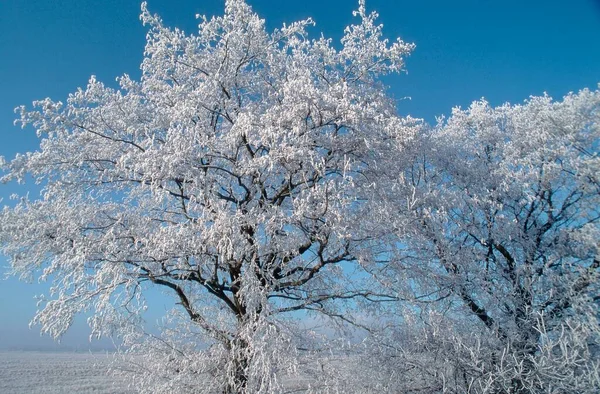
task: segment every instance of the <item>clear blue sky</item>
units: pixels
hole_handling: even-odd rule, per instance
[[[592,0],[504,0],[451,0],[367,0],[367,9],[379,11],[386,36],[392,39],[398,36],[417,45],[417,49],[407,61],[408,74],[386,78],[391,94],[398,99],[398,113],[433,120],[436,115],[447,114],[453,106],[466,106],[472,101],[485,96],[492,104],[521,101],[531,95],[547,92],[556,98],[584,87],[595,88],[600,79],[600,2]],[[17,153],[36,149],[37,139],[31,130],[22,131],[13,125],[15,107],[46,97],[62,100],[79,86],[84,86],[92,73],[100,80],[111,84],[123,72],[138,77],[146,30],[139,21],[140,2],[136,0],[1,0],[0,5],[0,154],[10,159]],[[318,23],[312,31],[339,40],[344,27],[352,21],[351,11],[356,8],[358,0],[249,0],[250,4],[266,20],[269,29],[310,16]],[[0,282],[0,348],[56,348],[48,338],[40,338],[38,329],[28,330],[28,322],[36,310],[34,296],[44,291],[47,286],[23,283],[10,279]],[[150,10],[160,14],[167,24],[192,33],[196,28],[195,14],[213,15],[222,12],[223,0],[148,0]],[[68,348],[87,348],[87,334],[85,324],[79,321],[60,346]],[[17,189],[12,185],[0,185],[0,198],[6,198]],[[0,275],[5,272],[6,260],[0,256]],[[155,318],[163,307],[159,305],[149,319]]]

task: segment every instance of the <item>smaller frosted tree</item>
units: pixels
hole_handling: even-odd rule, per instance
[[[597,345],[599,337],[598,315],[600,256],[600,91],[583,90],[555,103],[549,96],[532,97],[523,105],[504,105],[493,109],[486,101],[475,102],[466,110],[456,109],[415,146],[414,164],[401,176],[402,190],[410,210],[403,210],[403,246],[396,272],[402,284],[411,286],[418,302],[433,313],[429,323],[448,328],[428,335],[423,346],[445,354],[446,365],[455,365],[449,376],[438,364],[438,375],[444,383],[459,382],[455,391],[498,393],[597,392],[600,386]]]
[[[326,39],[307,39],[308,19],[267,33],[263,22],[243,0],[226,0],[224,16],[201,20],[196,36],[166,27],[142,5],[141,19],[149,28],[140,82],[123,75],[117,91],[91,77],[88,86],[70,95],[66,104],[48,99],[33,103],[37,110],[20,109],[20,124],[33,125],[42,139],[40,149],[3,163],[3,181],[24,180],[29,174],[44,186],[41,199],[24,200],[0,214],[0,245],[17,276],[37,274],[54,281],[50,296],[33,320],[55,338],[67,331],[76,313],[88,312],[93,336],[116,335],[132,348],[152,355],[141,360],[142,389],[151,392],[183,392],[270,393],[280,389],[279,375],[294,368],[296,327],[283,319],[294,311],[312,311],[351,320],[342,307],[344,302],[385,300],[351,273],[372,261],[372,232],[382,214],[372,198],[385,183],[387,165],[396,152],[392,142],[409,136],[411,123],[397,116],[394,106],[377,81],[377,76],[400,71],[413,46],[399,40],[391,45],[381,38],[381,27],[375,24],[376,14],[366,14],[364,1],[359,1],[359,24],[347,27],[339,51]],[[143,335],[141,313],[145,307],[143,282],[163,288],[175,297],[177,305],[161,339]]]

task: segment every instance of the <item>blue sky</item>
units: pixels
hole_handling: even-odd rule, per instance
[[[415,0],[411,1],[367,0],[367,9],[379,12],[386,36],[416,43],[417,49],[407,61],[407,74],[385,78],[391,94],[397,99],[399,113],[433,121],[436,115],[448,114],[453,106],[467,106],[474,100],[485,97],[494,105],[521,101],[529,96],[546,92],[557,98],[584,87],[595,88],[600,80],[600,2],[592,0],[518,0],[493,1],[489,0]],[[0,124],[0,155],[10,159],[18,152],[34,151],[39,143],[32,130],[21,130],[13,125],[15,107],[46,97],[62,100],[79,86],[85,86],[91,74],[110,84],[123,72],[138,77],[146,31],[139,21],[139,0],[1,0],[0,5]],[[0,282],[0,348],[57,349],[49,338],[40,338],[38,328],[28,329],[28,323],[36,309],[34,295],[43,292],[48,286],[23,283],[10,279]],[[318,23],[312,30],[316,38],[321,32],[339,42],[344,26],[352,22],[352,10],[356,8],[358,0],[308,0],[298,1],[248,0],[256,11],[267,20],[267,27],[272,28],[310,16]],[[147,0],[150,10],[160,14],[167,24],[192,32],[197,28],[196,14],[212,15],[222,12],[223,0]],[[86,325],[80,320],[62,342],[61,347],[82,349],[88,347]],[[17,190],[24,191],[28,188],[0,184],[0,197],[5,199]],[[149,317],[154,320],[164,307],[160,304]],[[0,256],[0,275],[5,272],[6,260]]]

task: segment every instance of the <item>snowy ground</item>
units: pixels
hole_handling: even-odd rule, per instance
[[[123,377],[115,375],[109,372],[109,366],[125,367],[125,363],[115,365],[113,355],[101,353],[45,352],[21,351],[0,351],[0,394],[132,394],[136,393],[135,387],[128,387],[128,381]],[[305,372],[292,376],[288,376],[285,380],[286,392],[298,394],[306,392],[307,387],[314,384],[313,377],[324,372],[320,364],[307,360],[301,369]],[[332,358],[328,361],[335,365],[348,364],[350,360]]]
[[[0,394],[71,394],[75,393],[114,394],[134,393],[135,391],[128,389],[125,381],[108,373],[108,368],[112,359],[110,355],[100,354],[78,353],[14,352],[0,352]]]

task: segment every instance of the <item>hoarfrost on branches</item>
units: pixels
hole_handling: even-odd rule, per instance
[[[420,310],[415,329],[423,328],[421,351],[413,349],[418,358],[445,360],[444,365],[420,363],[420,368],[438,380],[438,388],[446,392],[503,393],[597,392],[600,387],[598,303],[600,299],[599,277],[600,163],[598,154],[600,145],[600,92],[585,89],[554,102],[549,96],[532,97],[522,105],[504,105],[493,109],[486,101],[475,102],[466,110],[456,109],[414,145],[414,162],[401,176],[406,203],[411,209],[402,211],[401,247],[397,254],[396,283],[414,302],[409,316]]]
[[[201,19],[195,35],[167,27],[142,4],[141,21],[149,27],[140,82],[123,75],[116,91],[91,76],[87,86],[70,95],[66,103],[45,99],[34,103],[35,110],[18,109],[22,126],[33,125],[41,139],[40,149],[3,164],[3,181],[24,180],[28,174],[43,185],[42,196],[3,210],[0,219],[0,241],[15,274],[25,276],[41,271],[41,279],[51,278],[55,284],[34,319],[44,332],[59,338],[70,326],[76,313],[88,312],[93,336],[117,336],[129,349],[149,352],[153,356],[140,360],[140,389],[150,392],[235,392],[270,393],[281,389],[280,375],[295,369],[298,332],[294,328],[292,312],[306,310],[353,321],[348,310],[361,301],[391,300],[353,273],[377,259],[372,230],[387,211],[374,198],[390,177],[397,141],[411,138],[415,121],[398,117],[392,101],[385,95],[377,77],[401,70],[413,46],[399,40],[391,45],[381,37],[381,26],[375,24],[376,14],[366,14],[364,1],[359,1],[358,24],[347,28],[339,51],[326,39],[309,40],[306,29],[313,24],[310,18],[267,33],[263,22],[243,0],[226,0],[224,16]],[[174,296],[177,303],[160,339],[143,333],[144,281],[165,289]]]
[[[600,92],[586,89],[555,102],[548,96],[532,97],[523,104],[492,107],[483,99],[430,127],[411,117],[400,118],[379,77],[400,71],[415,45],[385,40],[375,12],[368,14],[362,0],[354,14],[360,22],[346,28],[338,49],[327,38],[309,39],[310,18],[267,33],[264,23],[243,0],[226,0],[224,16],[200,19],[196,35],[167,27],[142,4],[141,20],[149,29],[139,82],[124,74],[116,90],[91,77],[87,86],[70,95],[66,103],[46,99],[34,102],[34,109],[18,108],[21,126],[33,125],[41,140],[39,150],[0,161],[3,182],[34,180],[44,186],[39,199],[24,198],[0,213],[0,250],[9,257],[13,274],[26,278],[37,276],[54,284],[32,322],[56,339],[66,332],[77,314],[86,312],[93,337],[117,337],[128,352],[135,389],[149,393],[401,392],[452,393],[594,393],[600,390],[599,330]],[[144,294],[149,287],[163,289],[176,303],[163,320],[160,336],[146,332]],[[333,340],[301,321],[306,318],[338,325],[340,337]]]

